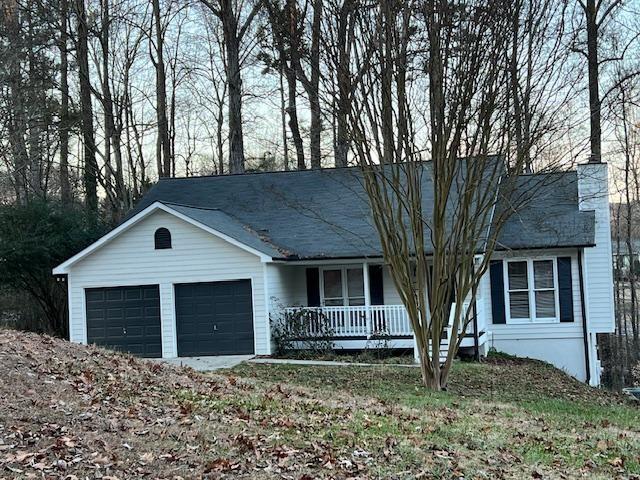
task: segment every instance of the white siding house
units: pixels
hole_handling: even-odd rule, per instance
[[[120,226],[55,269],[54,274],[67,277],[71,342],[100,344],[146,356],[170,357],[244,353],[270,356],[272,349],[270,321],[292,312],[303,312],[316,323],[320,317],[331,329],[334,348],[354,349],[372,345],[372,339],[385,338],[385,347],[414,348],[413,332],[389,269],[384,263],[356,169],[161,180]],[[613,330],[612,272],[606,164],[587,164],[560,177],[562,182],[536,197],[537,203],[509,225],[483,279],[474,305],[465,300],[465,308],[475,308],[476,318],[463,334],[461,351],[484,355],[491,349],[550,362],[578,379],[597,385],[600,377],[596,334]],[[541,221],[555,228],[553,235],[547,235]],[[445,345],[452,334],[447,329],[442,338]]]

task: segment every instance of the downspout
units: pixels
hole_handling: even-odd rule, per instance
[[[587,315],[585,303],[584,285],[583,268],[583,263],[582,258],[583,254],[583,250],[581,247],[578,251],[578,262],[579,276],[580,296],[583,326],[583,339],[585,356],[586,378],[586,383],[590,385],[591,375],[588,332],[587,327]]]
[[[475,358],[476,362],[480,360],[479,343],[478,329],[477,312],[477,300],[474,299],[473,306],[473,318],[474,338]]]

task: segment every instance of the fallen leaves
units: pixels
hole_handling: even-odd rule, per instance
[[[427,412],[367,396],[296,387],[288,381],[253,381],[241,376],[204,375],[188,370],[149,362],[31,334],[0,332],[0,357],[4,376],[0,388],[0,476],[74,480],[93,478],[108,480],[134,478],[279,478],[306,480],[318,478],[435,478],[467,478],[477,471],[486,478],[523,477],[538,474],[548,479],[548,470],[543,466],[533,469],[513,449],[533,445],[555,459],[558,446],[551,440],[554,428],[543,415],[527,418],[502,447],[484,452],[482,442],[470,438],[461,443],[441,441],[446,432],[458,430],[468,421],[477,437],[494,435],[496,427],[490,419],[504,414],[504,406],[483,406],[468,416],[462,401]],[[598,424],[588,427],[590,434],[571,432],[572,437],[590,444],[598,454],[584,464],[582,471],[618,474],[630,463],[616,449],[615,441],[594,436],[593,431],[611,426]],[[633,433],[619,433],[624,443],[638,440]],[[564,463],[552,468],[567,468]]]

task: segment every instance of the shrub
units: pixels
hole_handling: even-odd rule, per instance
[[[278,315],[271,318],[272,338],[275,348],[275,354],[279,356],[287,355],[294,351],[306,350],[314,355],[320,355],[329,353],[333,351],[333,337],[335,332],[330,326],[326,318],[320,310],[309,310],[302,307],[293,311],[281,309]]]
[[[66,206],[53,202],[35,201],[25,205],[0,205],[0,294],[4,297],[0,299],[0,321],[11,326],[26,328],[63,336],[68,335],[67,328],[66,288],[64,283],[56,281],[52,274],[52,268],[90,244],[104,232],[104,228],[79,208]],[[12,300],[11,295],[22,299],[22,305]]]

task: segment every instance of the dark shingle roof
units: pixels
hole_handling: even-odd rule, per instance
[[[295,259],[380,257],[382,253],[376,229],[372,222],[367,197],[363,188],[361,171],[357,167],[321,170],[167,179],[160,180],[138,204],[129,217],[157,201],[164,203],[199,222],[218,230],[274,258]],[[579,212],[577,204],[577,180],[575,171],[558,175],[559,180],[549,188],[539,188],[533,197],[533,201],[518,210],[505,224],[500,240],[500,248],[540,248],[593,245],[594,239],[594,218],[592,213]],[[433,188],[430,163],[424,162],[425,173],[422,177],[423,197],[423,212],[429,212],[433,201]],[[527,190],[531,179],[542,179],[537,176],[524,176],[519,188]]]
[[[592,246],[595,241],[595,215],[593,211],[578,211],[578,199],[577,176],[575,170],[571,172],[525,175],[519,178],[517,186],[510,195],[505,195],[510,201],[502,201],[497,210],[510,208],[509,216],[500,233],[497,249],[534,249],[573,246]],[[512,207],[507,206],[512,201]]]
[[[226,235],[240,242],[245,245],[271,257],[279,257],[287,253],[279,250],[265,238],[260,236],[259,232],[254,231],[231,216],[220,210],[196,207],[192,207],[164,202],[168,206],[174,210],[202,224]]]

